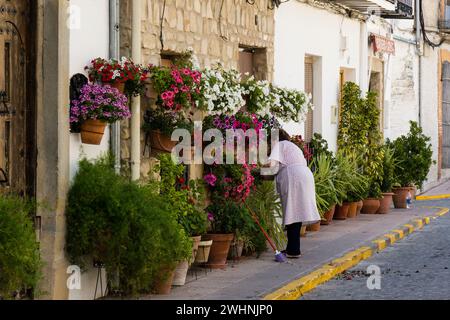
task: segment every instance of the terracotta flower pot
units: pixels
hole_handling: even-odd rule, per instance
[[[300,230],[300,237],[304,237],[306,236],[307,228],[305,225],[303,225]]]
[[[316,222],[318,223],[312,224],[307,226],[307,231],[316,232],[320,231],[320,228],[321,222]]]
[[[411,191],[410,187],[402,187],[400,188],[394,188],[393,190],[394,194],[393,199],[395,208],[401,208],[406,209],[407,207],[406,199],[409,191],[410,193]]]
[[[163,134],[158,130],[152,130],[150,133],[150,139],[152,148],[162,151],[167,152],[171,152],[174,147],[179,143],[175,141],[171,141],[171,137],[167,136]]]
[[[163,268],[160,273],[157,279],[156,280],[154,288],[156,294],[166,295],[170,294],[173,281],[175,273],[173,269],[167,268]]]
[[[389,213],[390,209],[391,209],[392,201],[394,193],[383,193],[383,197],[380,201],[380,207],[377,212],[377,214],[385,214]]]
[[[195,263],[201,264],[206,263],[208,262],[210,251],[213,241],[211,240],[207,240],[209,241],[200,241],[198,248],[197,255],[196,253]]]
[[[357,212],[358,202],[351,202],[349,206],[349,209],[348,213],[347,218],[355,218],[357,216]]]
[[[361,210],[363,206],[363,200],[361,200],[357,202],[357,210],[356,214],[359,215],[361,212]]]
[[[340,206],[336,206],[335,214],[334,215],[333,219],[338,220],[346,220],[347,218],[350,205],[350,203],[345,203],[345,202]]]
[[[106,122],[99,120],[92,120],[91,119],[84,121],[81,125],[81,139],[82,143],[87,144],[96,145],[100,145],[105,131],[106,126]]]
[[[202,240],[213,240],[213,242],[210,251],[208,262],[206,266],[213,269],[223,268],[226,266],[228,253],[234,236],[233,234],[207,234],[202,237]]]
[[[417,189],[414,185],[413,187],[408,187],[410,188],[411,198],[413,200],[415,200],[417,191]]]
[[[103,85],[108,85],[112,87],[112,88],[116,88],[121,94],[124,94],[125,90],[125,82],[115,82],[113,83],[103,83]]]
[[[185,261],[180,262],[177,266],[175,270],[173,279],[172,284],[174,286],[181,286],[185,285],[187,274],[189,267],[189,263],[186,259]]]
[[[364,200],[363,201],[363,206],[361,212],[361,213],[368,214],[376,214],[380,206],[380,201],[379,199],[369,198]]]
[[[336,205],[333,205],[333,207],[331,209],[324,213],[324,220],[321,221],[321,224],[324,225],[329,225],[331,222],[335,213],[335,211]]]

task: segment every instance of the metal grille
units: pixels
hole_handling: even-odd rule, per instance
[[[312,59],[307,58],[305,61],[305,92],[308,93],[313,94],[313,64]],[[310,110],[307,115],[307,118],[305,124],[305,135],[304,139],[306,142],[310,142],[313,136],[314,131],[313,128],[313,112],[314,111]]]
[[[443,75],[442,80],[443,84],[442,97],[442,110],[443,118],[442,116],[443,126],[442,163],[443,168],[450,169],[450,62],[445,62],[443,65]]]

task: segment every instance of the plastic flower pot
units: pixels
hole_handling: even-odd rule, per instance
[[[172,285],[175,286],[181,286],[185,285],[187,274],[189,268],[189,264],[187,260],[180,262],[177,266],[175,270]]]
[[[373,198],[369,198],[364,200],[363,201],[363,207],[361,211],[361,213],[366,214],[376,214],[380,206],[380,200],[378,199]]]
[[[81,139],[82,143],[87,144],[96,145],[100,145],[105,131],[106,126],[106,122],[99,120],[92,120],[91,119],[84,121],[81,125]]]
[[[200,241],[199,244],[195,260],[195,263],[202,264],[206,263],[208,262],[210,250],[213,242],[212,240],[207,240],[209,241]]]
[[[347,218],[355,218],[357,216],[357,212],[358,202],[351,202],[349,206],[349,208]]]
[[[409,191],[410,193],[411,191],[410,187],[402,187],[400,188],[394,188],[393,190],[394,194],[393,199],[395,208],[399,208],[406,209],[407,207],[406,199]]]
[[[171,141],[171,137],[167,136],[163,134],[158,130],[153,130],[151,131],[150,132],[150,136],[151,144],[152,148],[162,151],[167,152],[171,152],[174,147],[179,143],[175,141]]]
[[[340,206],[336,206],[335,214],[334,215],[333,219],[338,220],[346,220],[347,218],[348,213],[350,205],[350,204],[345,202]]]
[[[207,234],[202,237],[202,240],[213,240],[208,260],[206,267],[213,269],[226,268],[228,254],[234,235],[232,234]]]
[[[335,211],[336,205],[333,205],[333,207],[331,209],[324,213],[324,220],[321,221],[321,224],[324,225],[329,225],[331,222],[333,218]]]
[[[392,204],[393,198],[394,193],[383,193],[383,197],[380,201],[380,207],[377,212],[377,214],[385,214],[389,213]]]

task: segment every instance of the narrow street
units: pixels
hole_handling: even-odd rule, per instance
[[[334,300],[385,299],[389,300],[408,299],[450,299],[450,250],[448,246],[450,242],[450,216],[446,215],[433,221],[427,226],[372,257],[362,262],[357,266],[332,280],[318,287],[304,296],[300,300]],[[369,290],[367,284],[369,276],[367,270],[369,266],[379,266],[381,273],[380,289]],[[429,206],[450,207],[450,199],[430,202],[417,202],[416,206]]]

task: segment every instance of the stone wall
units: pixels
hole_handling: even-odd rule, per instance
[[[222,62],[226,68],[239,68],[239,47],[261,49],[256,51],[254,66],[257,77],[272,81],[273,71],[274,11],[268,8],[272,1],[268,0],[255,0],[253,5],[244,0],[167,0],[164,9],[164,0],[142,0],[142,42],[143,54],[142,61],[146,64],[151,63],[157,65],[161,63],[161,53],[182,53],[188,49],[192,49],[201,67],[208,66],[218,61]],[[121,5],[121,52],[123,56],[131,56],[131,0],[122,0]],[[122,128],[122,158],[126,169],[130,156],[130,143],[129,122],[124,122]],[[150,167],[150,157],[143,157],[141,167],[143,176]],[[149,101],[143,97],[143,113],[149,106]],[[162,42],[160,38],[161,30],[160,25],[163,11],[164,15],[162,26]]]

